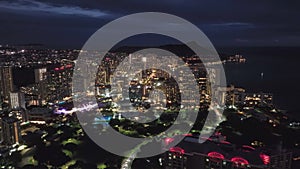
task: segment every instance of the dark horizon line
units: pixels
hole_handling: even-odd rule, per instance
[[[57,45],[38,43],[22,43],[8,44],[4,44],[0,43],[0,45],[2,48],[9,47],[7,48],[20,47],[41,47],[45,49],[68,49],[79,50],[82,48],[80,47],[68,47],[61,45]],[[216,49],[221,48],[277,48],[275,47],[284,48],[300,48],[300,45],[214,45],[214,46]],[[164,44],[160,44],[158,45],[150,44],[144,44],[118,45],[112,48],[112,50],[115,50],[119,48],[142,48],[140,47],[147,48],[151,48],[169,46],[185,46],[184,44],[174,43],[168,43]],[[57,47],[60,46],[62,47]]]

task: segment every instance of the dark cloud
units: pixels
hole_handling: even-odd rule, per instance
[[[88,17],[92,17],[96,18],[105,16],[109,15],[108,13],[101,11],[97,9],[85,9],[79,6],[68,5],[66,6],[56,6],[52,4],[44,2],[35,1],[35,0],[18,0],[14,2],[8,1],[2,1],[0,4],[0,8],[8,10],[16,11],[31,12],[35,12],[50,13],[60,15],[79,15]]]
[[[111,0],[87,0],[83,1],[75,0],[47,0],[49,1],[29,0],[24,1],[19,0],[15,1],[0,1],[0,20],[1,24],[0,31],[0,43],[24,43],[39,42],[47,44],[53,44],[65,46],[67,45],[80,47],[88,38],[92,33],[108,22],[118,17],[133,13],[154,11],[170,13],[186,19],[192,22],[205,32],[214,44],[221,46],[236,45],[276,45],[289,46],[300,45],[300,25],[299,21],[300,11],[299,12],[300,2],[294,1],[283,1],[275,0],[271,1],[263,0],[259,1],[253,0],[206,0],[202,1],[180,0],[168,0],[152,1],[130,0],[115,1]]]

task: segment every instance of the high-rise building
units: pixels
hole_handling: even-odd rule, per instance
[[[244,96],[245,92],[245,89],[241,88],[238,88],[232,85],[228,87],[218,87],[216,91],[218,93],[217,95],[221,105],[225,105],[230,107],[232,106],[239,107],[243,107],[244,102],[243,101]]]
[[[8,101],[9,99],[10,92],[13,91],[14,87],[13,85],[13,81],[12,68],[10,67],[0,67],[0,94],[3,98],[4,101]]]
[[[259,106],[273,106],[273,94],[269,93],[265,93],[259,92],[261,93],[245,93],[243,99],[245,107],[254,108],[252,107]]]
[[[47,93],[47,101],[50,102],[58,102],[62,101],[65,97],[70,97],[72,92],[72,83],[73,67],[71,64],[67,64],[56,68],[47,72]]]
[[[20,92],[10,92],[9,103],[11,109],[16,109],[25,108],[25,97],[24,93]]]
[[[35,83],[38,83],[45,80],[46,79],[46,75],[47,69],[45,68],[38,68],[40,69],[35,69]]]
[[[19,144],[21,141],[21,135],[20,122],[17,118],[13,117],[5,117],[1,119],[2,135],[2,142],[4,145],[11,146],[15,144]]]
[[[210,85],[215,86],[220,86],[221,82],[224,79],[220,79],[222,78],[221,75],[221,70],[217,68],[209,67],[211,68],[207,68],[207,76],[210,81]]]

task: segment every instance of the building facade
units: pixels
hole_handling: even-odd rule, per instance
[[[14,90],[13,80],[12,69],[11,67],[0,67],[0,94],[5,102],[8,102],[9,98],[10,92]]]
[[[9,146],[11,146],[15,144],[19,144],[21,141],[21,135],[20,122],[17,118],[13,117],[5,117],[1,119],[2,135],[2,144]]]
[[[11,109],[16,109],[25,108],[25,97],[24,93],[20,92],[10,92],[9,103]]]
[[[164,161],[163,166],[167,169],[194,169],[198,168],[205,169],[291,169],[292,153],[288,152],[277,152],[273,150],[269,150],[257,149],[253,147],[245,145],[240,146],[232,144],[222,139],[209,138],[203,143],[199,144],[199,138],[192,136],[186,136],[184,140],[175,147],[171,147],[164,155]]]

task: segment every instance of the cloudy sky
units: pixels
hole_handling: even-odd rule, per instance
[[[42,43],[50,46],[63,47],[81,47],[88,38],[98,29],[105,24],[121,16],[138,12],[148,12],[153,11],[173,14],[188,20],[198,26],[216,46],[300,46],[300,1],[266,0],[196,0],[192,1],[186,0],[159,0],[155,1],[131,0],[123,0],[119,1],[111,0],[37,0],[0,0],[0,44]],[[145,43],[152,43],[150,38],[149,42],[143,41]]]

